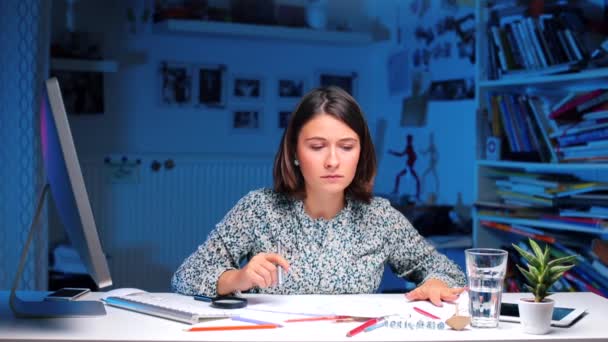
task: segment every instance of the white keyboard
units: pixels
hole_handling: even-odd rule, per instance
[[[233,313],[220,309],[212,308],[206,303],[195,301],[192,297],[171,293],[155,293],[142,292],[123,296],[112,296],[105,298],[104,302],[108,305],[141,313],[191,324],[197,323],[203,320],[232,317]]]

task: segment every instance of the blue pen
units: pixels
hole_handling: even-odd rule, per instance
[[[369,332],[381,327],[385,326],[387,322],[384,320],[380,322],[379,322],[376,324],[367,328],[363,331],[368,332]]]
[[[239,321],[244,322],[251,323],[259,325],[266,325],[270,324],[275,325],[279,327],[282,327],[282,325],[271,322],[257,320],[255,319],[247,318],[239,316],[234,316],[230,318],[235,321]]]

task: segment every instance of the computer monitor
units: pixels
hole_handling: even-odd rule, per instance
[[[22,252],[19,267],[11,290],[10,305],[16,316],[25,317],[87,316],[105,314],[104,304],[99,301],[47,301],[43,300],[27,301],[17,297],[16,292],[25,263],[30,242],[39,230],[39,221],[44,201],[49,189],[52,193],[60,220],[73,247],[77,252],[92,278],[99,288],[104,288],[112,285],[108,264],[102,249],[71,132],[58,81],[55,77],[45,81],[40,110],[40,136],[46,183],[39,196],[35,214],[26,243]]]

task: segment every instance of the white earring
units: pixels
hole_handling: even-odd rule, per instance
[[[299,166],[300,164],[298,160],[296,158],[294,161],[294,165]]]

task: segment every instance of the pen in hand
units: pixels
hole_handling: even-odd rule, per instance
[[[283,283],[283,269],[281,266],[277,266],[277,283],[278,285],[282,285]],[[277,244],[277,254],[283,257],[283,251],[282,246],[280,241],[278,241]]]

